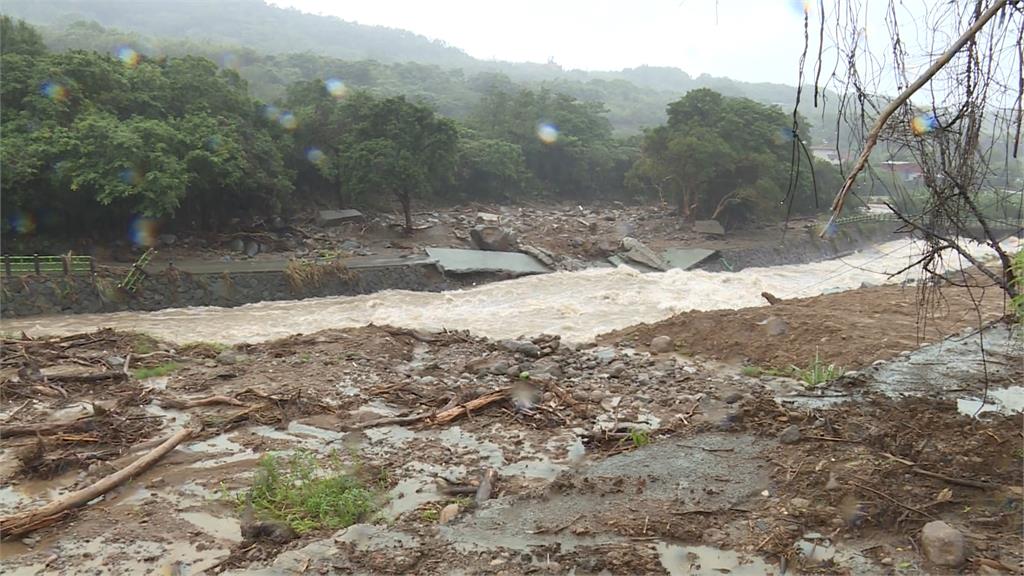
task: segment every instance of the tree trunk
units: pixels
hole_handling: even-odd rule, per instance
[[[398,194],[404,215],[405,223],[405,233],[411,236],[413,233],[413,224],[411,210],[411,195],[407,192],[401,192]]]

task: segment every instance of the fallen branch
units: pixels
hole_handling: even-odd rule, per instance
[[[126,467],[85,488],[66,495],[38,508],[0,517],[0,533],[3,539],[19,536],[58,522],[74,509],[84,505],[145,471],[178,445],[193,435],[195,431],[190,428],[186,428],[171,436],[156,448]]]
[[[946,66],[961,49],[976,36],[979,31],[1001,10],[1006,7],[1008,0],[996,0],[960,37],[957,41],[911,84],[882,110],[866,137],[862,152],[833,201],[831,209],[832,213],[827,225],[821,233],[822,238],[842,212],[846,198],[860,173],[866,167],[870,155],[877,143],[880,133],[890,118],[897,110],[908,102],[911,96],[932,79],[942,68]]]
[[[21,425],[4,427],[0,428],[0,437],[5,439],[19,436],[32,435],[49,435],[67,432],[82,432],[91,430],[94,426],[96,422],[95,417],[91,416],[76,420],[61,422],[55,422]]]
[[[188,409],[197,407],[224,404],[233,406],[248,407],[248,405],[234,398],[222,395],[216,395],[207,397],[187,400],[167,399],[161,401],[161,406],[166,408],[181,409]]]
[[[475,501],[477,506],[481,505],[491,497],[493,489],[498,477],[498,474],[496,470],[492,468],[488,468],[483,472],[475,497]]]
[[[82,382],[88,382],[112,379],[119,380],[129,377],[125,372],[119,370],[117,371],[112,370],[94,373],[76,374],[61,374],[47,375],[46,380],[51,381]]]
[[[396,425],[400,425],[414,423],[434,417],[456,406],[457,396],[453,396],[444,407],[435,410],[407,416],[395,417],[385,417],[349,426],[349,430],[360,430],[379,426]]]
[[[911,472],[921,475],[945,481],[946,482],[957,485],[982,489],[992,489],[999,486],[991,483],[957,478],[915,467],[911,469]]]
[[[485,394],[467,402],[446,410],[441,411],[437,415],[430,419],[430,424],[436,425],[448,423],[457,418],[472,411],[476,411],[489,405],[509,397],[509,388],[503,388]]]
[[[924,516],[933,520],[935,519],[935,517],[917,508],[907,505],[884,493],[873,488],[851,481],[849,483],[854,486],[868,491],[880,496],[901,507],[909,511],[911,511]]]

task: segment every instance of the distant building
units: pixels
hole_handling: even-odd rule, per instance
[[[919,180],[922,176],[922,169],[917,163],[906,161],[886,161],[881,164],[883,170],[891,174],[894,179],[898,179],[904,182],[913,182]]]
[[[813,156],[818,159],[828,162],[834,165],[839,165],[841,158],[837,150],[833,148],[823,147],[812,147],[810,150]]]

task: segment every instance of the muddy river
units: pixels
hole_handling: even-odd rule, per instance
[[[436,293],[385,291],[369,295],[255,303],[235,308],[199,307],[169,309],[153,312],[128,312],[41,317],[7,320],[1,324],[5,332],[25,332],[31,335],[76,333],[104,327],[140,331],[175,342],[213,341],[225,343],[256,342],[325,329],[361,326],[370,323],[429,330],[466,329],[486,337],[503,338],[542,333],[560,334],[565,341],[584,342],[609,331],[644,322],[655,322],[684,311],[740,308],[766,304],[760,293],[767,291],[781,298],[805,297],[872,284],[897,283],[920,276],[919,267],[903,271],[920,257],[921,246],[909,240],[885,243],[844,258],[808,264],[745,269],[737,273],[675,270],[664,273],[642,274],[628,267],[596,269],[532,276],[459,291]],[[978,256],[992,255],[985,247],[975,246]],[[958,260],[945,263],[951,269],[961,268]]]

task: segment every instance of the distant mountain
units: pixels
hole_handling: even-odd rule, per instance
[[[706,75],[694,78],[678,68],[643,66],[616,71],[566,70],[556,64],[520,63],[479,60],[448,44],[403,30],[348,22],[336,17],[314,15],[268,5],[261,0],[216,0],[207,2],[162,0],[3,0],[2,12],[40,26],[52,50],[78,48],[111,51],[125,43],[146,54],[200,54],[237,69],[249,80],[256,96],[269,100],[281,95],[288,82],[356,70],[363,75],[341,76],[353,86],[424,97],[444,113],[463,116],[478,94],[493,85],[520,83],[532,87],[545,86],[584,100],[601,101],[609,108],[609,119],[620,133],[632,133],[664,121],[666,105],[693,88],[708,87],[730,96],[740,96],[786,108],[792,107],[796,88],[780,84],[750,83]],[[800,111],[811,120],[815,140],[829,139],[835,117],[824,119],[805,99]]]

